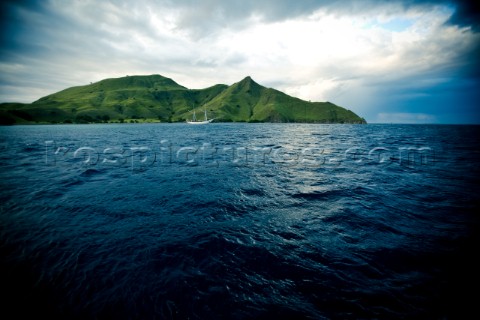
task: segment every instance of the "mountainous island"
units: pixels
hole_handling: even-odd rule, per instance
[[[72,87],[44,97],[30,104],[16,103],[0,103],[0,124],[70,123],[151,122],[182,122],[192,118],[193,109],[199,118],[203,117],[204,110],[206,110],[209,118],[215,118],[215,122],[297,122],[320,123],[366,123],[366,121],[353,112],[329,102],[308,102],[288,95],[277,90],[259,85],[250,76],[230,86],[219,84],[203,89],[189,89],[168,78],[158,75],[130,76],[102,80],[88,85]]]

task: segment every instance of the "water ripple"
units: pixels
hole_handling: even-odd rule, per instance
[[[276,124],[214,124],[200,128],[179,124],[165,125],[121,125],[0,127],[0,277],[6,310],[22,317],[30,310],[50,318],[110,319],[198,319],[249,318],[348,319],[461,318],[461,311],[477,310],[462,286],[471,284],[480,266],[473,259],[478,232],[479,133],[475,126],[341,125]],[[104,147],[147,147],[156,157],[134,157],[126,151],[124,162],[98,160],[92,163],[74,157],[73,149],[87,147],[101,157]],[[279,157],[251,163],[226,161],[220,151],[224,147],[230,150],[273,150]],[[413,156],[406,161],[402,150],[427,150],[435,150],[435,162]],[[320,162],[300,162],[303,148],[316,148]],[[188,147],[196,165],[175,159],[178,149]],[[389,152],[383,162],[369,157],[368,151],[378,147]],[[216,146],[218,154],[201,155],[204,146]],[[167,160],[165,140],[172,145],[171,163]],[[60,152],[56,154],[46,141],[53,141]]]

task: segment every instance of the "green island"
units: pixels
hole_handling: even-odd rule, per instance
[[[209,118],[215,118],[215,122],[283,122],[316,123],[344,123],[363,124],[367,121],[351,111],[329,102],[309,102],[288,95],[280,91],[259,85],[250,76],[230,86],[219,84],[203,89],[189,89],[168,78],[158,75],[130,76],[102,80],[88,85],[72,87],[44,97],[30,104],[18,103],[0,103],[0,124],[6,125],[19,124],[74,123],[123,123],[184,122],[192,117],[193,110],[199,118],[206,110]]]

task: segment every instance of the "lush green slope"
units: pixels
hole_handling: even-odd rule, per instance
[[[204,89],[194,90],[188,89],[167,78],[157,75],[148,76],[130,76],[113,79],[106,79],[89,85],[74,87],[46,96],[30,104],[6,103],[0,105],[0,124],[27,123],[80,123],[103,122],[140,122],[144,121],[167,122],[186,121],[194,108],[199,115],[206,108],[210,117],[215,117],[217,121],[280,122],[358,123],[365,123],[365,121],[352,112],[328,102],[307,102],[287,95],[279,91],[259,85],[249,77],[230,86],[224,85],[217,85]]]

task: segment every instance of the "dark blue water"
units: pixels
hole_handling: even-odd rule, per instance
[[[480,128],[475,126],[260,124],[213,124],[206,126],[191,126],[184,124],[126,125],[76,125],[0,127],[0,253],[1,313],[71,319],[253,319],[406,319],[456,319],[477,309],[474,296],[467,293],[468,288],[478,291],[478,225],[480,154]]]

